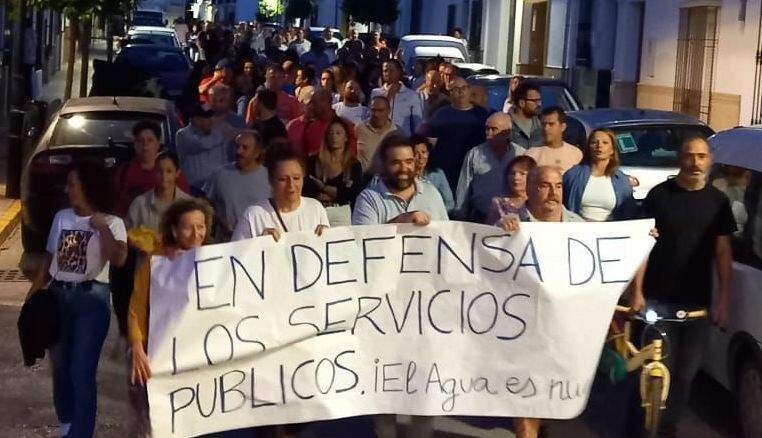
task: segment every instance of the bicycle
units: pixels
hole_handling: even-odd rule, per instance
[[[628,373],[642,368],[639,380],[641,403],[645,416],[645,437],[654,438],[658,436],[662,412],[665,409],[670,387],[670,372],[664,362],[669,353],[669,339],[663,324],[677,324],[708,318],[708,309],[688,310],[662,304],[650,304],[644,312],[633,313],[630,307],[616,306],[616,312],[628,316],[621,331],[612,320],[612,334],[607,340],[626,361],[626,368]],[[631,341],[631,320],[638,320],[645,324],[640,340],[640,350]]]

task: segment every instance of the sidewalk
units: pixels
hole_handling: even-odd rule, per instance
[[[5,197],[7,173],[8,145],[6,141],[7,137],[7,126],[4,120],[0,125],[0,246],[4,242],[20,222],[21,216],[21,204],[19,200],[10,199]],[[56,99],[63,100],[66,78],[66,64],[64,63],[61,70],[55,73],[43,87],[41,99],[49,103]],[[90,55],[89,76],[92,77],[92,60],[97,59],[106,59],[106,42],[102,40],[93,40]],[[77,54],[74,69],[74,75],[72,89],[72,96],[79,96],[81,65],[79,54]]]

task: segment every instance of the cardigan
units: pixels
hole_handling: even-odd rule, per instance
[[[579,214],[581,209],[581,202],[583,195],[591,174],[591,166],[588,164],[579,164],[569,169],[563,176],[563,202],[565,207],[572,212]],[[611,216],[611,220],[623,220],[632,219],[637,216],[637,208],[628,176],[618,169],[610,178],[614,189],[616,200],[616,204]]]

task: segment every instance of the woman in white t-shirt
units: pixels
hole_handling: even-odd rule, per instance
[[[267,235],[271,236],[278,242],[282,233],[300,231],[313,231],[319,236],[329,225],[326,210],[320,202],[314,199],[303,197],[302,192],[305,175],[305,166],[300,156],[288,148],[275,153],[268,163],[269,178],[272,194],[272,198],[257,203],[247,208],[238,222],[232,237],[233,241]]]
[[[563,202],[566,209],[578,214],[586,220],[596,222],[614,220],[625,220],[634,218],[637,214],[637,208],[633,195],[631,179],[618,168],[620,163],[616,137],[612,131],[606,130],[595,130],[590,135],[587,146],[584,150],[581,162],[563,174]]]
[[[47,241],[46,256],[43,268],[32,285],[32,293],[48,285],[57,299],[60,324],[59,338],[51,353],[53,369],[53,392],[55,408],[61,427],[59,433],[63,436],[92,436],[96,418],[96,375],[100,352],[108,331],[110,320],[109,265],[122,266],[127,256],[126,231],[122,219],[105,213],[111,211],[113,200],[110,174],[100,161],[84,160],[68,173],[66,187],[70,207],[59,211],[54,218]]]

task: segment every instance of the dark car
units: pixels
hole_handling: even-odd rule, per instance
[[[583,107],[579,99],[571,88],[564,82],[558,79],[543,77],[538,77],[526,76],[525,78],[530,81],[539,85],[542,102],[543,107],[558,105],[566,111],[574,111],[582,109]],[[467,80],[470,84],[484,86],[487,92],[489,108],[494,111],[502,111],[508,92],[509,83],[512,76],[500,74],[501,75],[491,74],[489,75],[474,75],[467,78]]]
[[[685,138],[698,136],[706,138],[715,133],[707,125],[691,116],[675,112],[640,109],[593,109],[567,113],[567,128],[564,135],[566,142],[584,147],[591,132],[596,129],[607,129],[613,131],[617,142],[616,146],[619,153],[622,171],[638,180],[638,184],[634,189],[634,195],[637,200],[643,199],[651,188],[667,179],[676,175],[678,171],[678,151]]]
[[[117,69],[129,69],[138,71],[150,77],[156,78],[162,98],[175,99],[182,95],[185,86],[190,76],[191,64],[181,48],[155,45],[127,45],[115,56],[114,65]]]
[[[54,214],[68,204],[64,190],[68,169],[82,157],[95,157],[103,160],[107,167],[112,169],[134,156],[131,129],[136,122],[144,120],[156,121],[162,128],[162,143],[169,149],[174,149],[175,135],[181,124],[172,102],[161,99],[133,97],[88,97],[69,100],[51,119],[50,123],[28,159],[22,176],[22,241],[25,252],[43,252],[47,236]]]

